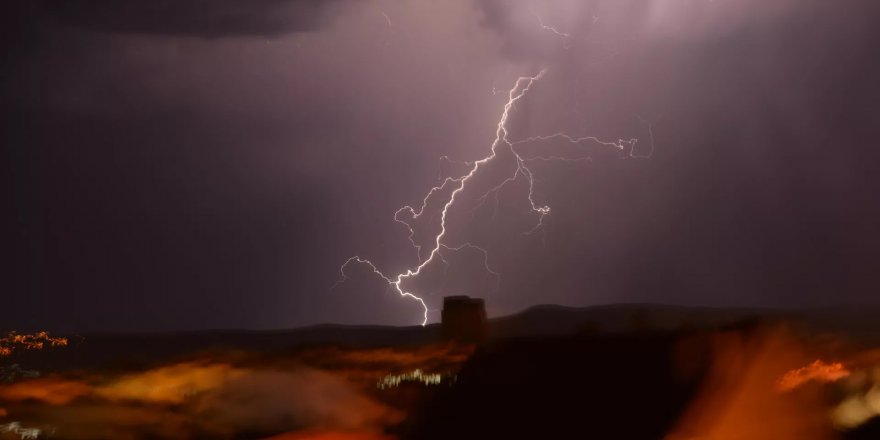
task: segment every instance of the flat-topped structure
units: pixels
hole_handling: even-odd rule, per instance
[[[472,298],[468,296],[449,296],[444,298],[444,303],[442,313],[442,333],[444,338],[462,342],[475,343],[483,341],[486,337],[486,325],[487,319],[484,300],[480,298]]]

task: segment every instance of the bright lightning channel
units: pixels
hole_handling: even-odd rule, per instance
[[[456,162],[470,167],[470,172],[458,178],[447,177],[436,186],[432,187],[423,199],[418,210],[408,205],[401,208],[395,212],[393,219],[407,227],[409,234],[408,238],[417,252],[419,264],[415,267],[393,276],[385,275],[371,260],[358,256],[354,256],[345,261],[340,268],[341,277],[331,289],[349,279],[346,270],[350,264],[356,263],[366,265],[401,296],[420,302],[423,310],[422,326],[427,325],[429,308],[423,298],[405,289],[402,285],[404,281],[419,276],[423,270],[438,259],[448,267],[448,263],[443,254],[444,251],[456,252],[468,249],[481,253],[485,270],[500,280],[500,275],[489,267],[487,251],[483,248],[470,243],[464,243],[457,246],[451,246],[444,243],[447,230],[447,214],[456,201],[457,197],[483,166],[494,159],[501,148],[512,154],[516,165],[516,170],[499,184],[485,192],[481,199],[481,206],[489,196],[494,194],[497,202],[497,193],[508,184],[520,178],[525,178],[528,183],[528,200],[531,212],[538,214],[535,226],[524,234],[531,234],[542,227],[545,217],[549,215],[551,210],[549,206],[537,204],[534,198],[534,179],[532,171],[527,165],[529,161],[550,159],[555,160],[580,161],[589,160],[588,158],[567,158],[558,156],[544,157],[523,157],[516,151],[515,146],[525,143],[562,139],[574,144],[580,144],[587,141],[623,150],[627,144],[631,150],[637,139],[607,142],[591,136],[577,138],[561,132],[545,136],[536,136],[512,142],[508,138],[507,122],[511,111],[517,102],[523,99],[534,83],[544,77],[545,69],[536,75],[519,77],[512,88],[508,91],[508,99],[504,107],[496,129],[496,135],[491,147],[491,154],[480,160],[469,162]],[[437,194],[452,188],[440,213],[440,230],[434,238],[432,247],[423,258],[422,246],[416,243],[414,237],[415,233],[411,222],[421,217],[424,213],[430,199]],[[454,162],[444,156],[445,161]]]
[[[569,38],[570,34],[562,32],[557,29],[553,26],[545,24],[541,17],[537,14],[533,14],[537,20],[540,27],[553,33],[562,38]]]

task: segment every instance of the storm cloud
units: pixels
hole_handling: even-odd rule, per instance
[[[120,2],[107,0],[82,1],[45,0],[37,3],[46,13],[63,24],[102,31],[122,33],[140,33],[166,35],[188,35],[212,38],[230,36],[256,36],[271,37],[293,32],[318,31],[334,14],[334,10],[343,1],[299,0],[258,0],[249,2],[192,0],[177,1],[165,0],[157,1],[139,0]]]
[[[877,140],[880,63],[876,55],[878,4],[872,1],[715,2],[702,0],[505,2],[491,0],[327,2],[282,0],[255,2],[44,2],[17,8],[7,54],[0,88],[4,101],[4,143],[9,146],[8,190],[16,214],[8,217],[15,266],[7,278],[11,298],[0,314],[6,327],[111,328],[278,327],[320,322],[416,324],[420,316],[419,305],[401,298],[368,270],[352,269],[349,280],[331,291],[342,263],[352,255],[368,256],[389,275],[413,267],[418,258],[394,212],[403,205],[417,206],[439,178],[467,170],[459,162],[486,158],[508,91],[518,76],[547,73],[512,111],[509,122],[511,140],[563,132],[611,141],[638,138],[631,155],[594,145],[577,148],[553,141],[522,146],[530,154],[591,160],[535,162],[535,197],[553,209],[539,234],[524,235],[535,221],[523,203],[523,185],[512,185],[494,202],[472,211],[464,202],[450,213],[450,245],[469,242],[483,246],[499,280],[484,271],[480,254],[461,252],[411,284],[428,300],[435,321],[443,294],[485,296],[492,316],[541,303],[583,305],[631,301],[681,304],[799,306],[875,301],[880,211],[873,195],[880,186]],[[414,238],[428,242],[437,225],[428,218]]]

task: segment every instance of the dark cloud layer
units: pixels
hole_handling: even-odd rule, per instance
[[[2,85],[8,190],[15,215],[7,216],[15,265],[7,279],[10,298],[0,312],[0,327],[47,327],[51,329],[132,328],[275,327],[326,321],[408,324],[418,322],[418,305],[401,299],[363,268],[353,269],[348,283],[330,292],[341,263],[354,254],[372,258],[389,274],[413,266],[416,256],[393,212],[403,204],[418,204],[439,175],[458,168],[437,158],[475,160],[487,155],[507,89],[517,77],[547,68],[547,74],[514,110],[509,121],[512,139],[562,131],[611,139],[637,137],[637,153],[655,152],[650,159],[622,158],[617,151],[549,143],[527,145],[530,155],[593,155],[592,163],[535,163],[536,198],[554,209],[542,234],[522,236],[532,225],[519,183],[500,194],[498,208],[467,209],[480,193],[468,194],[450,216],[450,244],[469,241],[485,246],[500,282],[481,270],[479,254],[451,255],[448,276],[437,266],[413,284],[436,309],[443,295],[461,293],[487,297],[491,314],[507,313],[538,303],[590,304],[627,301],[695,304],[797,306],[876,301],[880,210],[874,196],[879,188],[878,117],[877,1],[712,2],[699,0],[510,2],[462,1],[408,3],[212,2],[207,13],[188,2],[51,2],[21,9],[5,53]],[[490,183],[507,166],[501,161],[481,182]],[[414,237],[430,241],[427,228]]]
[[[139,33],[173,35],[189,35],[209,38],[241,35],[260,36],[275,36],[292,32],[317,31],[332,15],[332,11],[340,1],[330,0],[257,0],[244,2],[231,0],[186,0],[182,1],[164,0],[155,1],[135,0],[122,2],[109,0],[87,1],[46,0],[39,4],[51,16],[58,19],[61,23],[94,30],[124,33]]]

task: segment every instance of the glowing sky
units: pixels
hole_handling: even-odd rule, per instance
[[[126,1],[15,1],[4,7],[2,92],[6,198],[12,205],[3,227],[11,236],[0,328],[67,330],[283,327],[322,322],[405,324],[420,323],[420,305],[402,299],[366,268],[351,268],[348,282],[330,291],[342,263],[354,254],[367,257],[393,275],[419,263],[405,227],[393,219],[401,205],[417,206],[439,178],[467,173],[465,162],[486,158],[511,87],[518,77],[548,72],[508,117],[511,140],[561,132],[610,140],[637,138],[636,154],[654,153],[650,159],[625,158],[615,149],[547,142],[527,146],[529,156],[591,157],[591,161],[533,163],[536,203],[553,207],[540,234],[522,236],[535,222],[516,184],[482,207],[451,212],[450,242],[482,245],[500,279],[485,271],[480,253],[461,253],[411,286],[423,293],[435,321],[443,294],[486,296],[489,315],[507,314],[538,303],[581,305],[631,301],[701,305],[796,306],[874,302],[880,289],[874,270],[880,258],[878,140],[878,3],[871,0],[584,0],[550,1],[458,0],[394,0]],[[436,233],[428,218],[413,238],[423,243]]]

